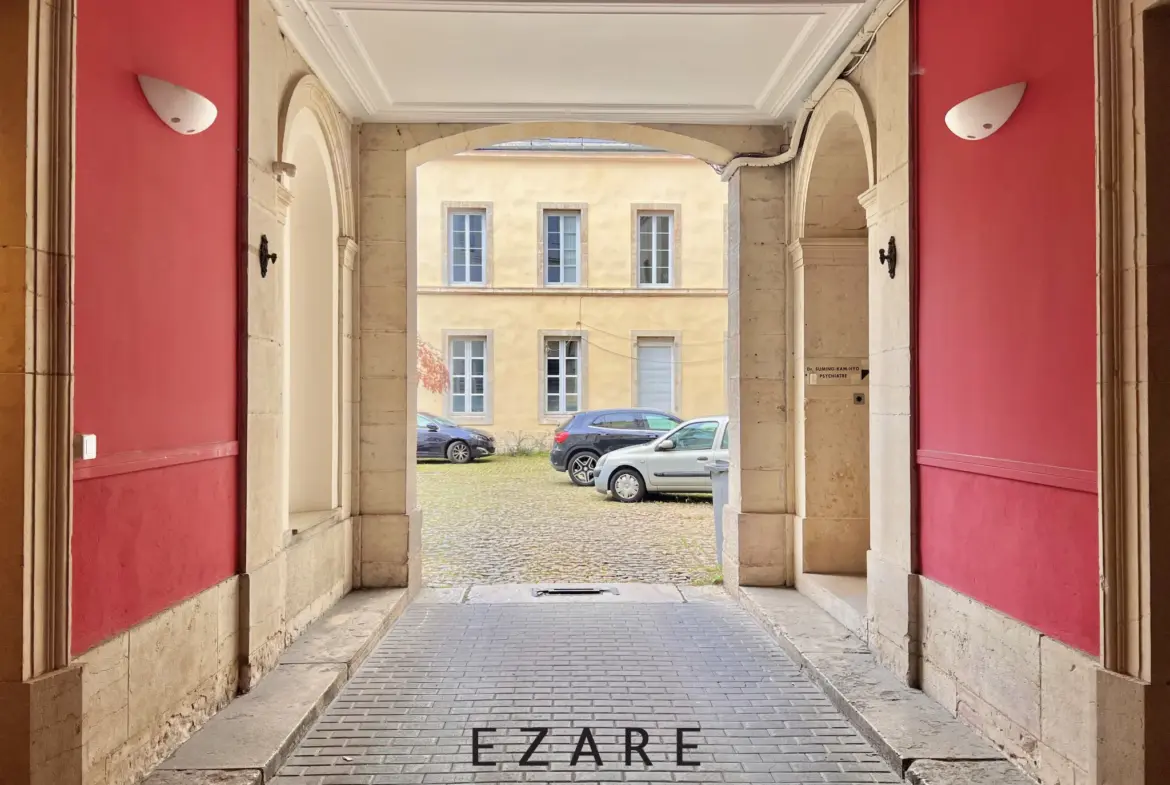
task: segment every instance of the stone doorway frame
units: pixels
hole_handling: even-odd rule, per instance
[[[791,242],[788,249],[793,279],[788,307],[793,321],[790,344],[793,363],[790,393],[795,414],[791,419],[792,457],[794,473],[795,543],[795,585],[864,640],[867,616],[813,578],[804,578],[808,545],[822,542],[806,524],[810,457],[817,452],[806,439],[809,414],[804,367],[806,358],[803,344],[812,325],[824,329],[823,314],[808,304],[805,287],[808,277],[829,266],[840,269],[857,268],[866,281],[864,297],[866,307],[865,346],[859,346],[856,355],[842,360],[859,360],[867,371],[871,368],[870,331],[872,320],[868,310],[883,281],[871,280],[869,239],[876,182],[876,130],[858,88],[844,79],[835,81],[812,113],[800,154],[795,163]],[[873,472],[868,444],[872,420],[870,386],[872,375],[862,383],[843,388],[831,388],[832,392],[858,393],[866,396],[866,447],[863,460],[865,537],[849,536],[837,525],[832,545],[811,561],[820,565],[809,573],[864,575],[870,542],[868,521],[871,517],[869,488]],[[813,212],[839,218],[854,213],[865,222],[864,233],[818,226]],[[827,552],[839,547],[855,550],[861,544],[848,569],[820,570],[833,559]],[[827,193],[813,194],[814,185],[829,189]],[[888,381],[879,377],[878,382],[903,384],[909,380]],[[849,143],[846,150],[833,146],[842,141]],[[842,567],[850,558],[837,558]],[[836,158],[847,151],[847,161]]]
[[[421,584],[421,515],[414,496],[414,441],[411,424],[418,405],[413,351],[416,342],[415,171],[425,162],[497,143],[540,138],[601,138],[649,146],[705,160],[719,172],[740,153],[781,148],[784,128],[680,127],[584,122],[537,122],[480,126],[371,124],[362,126],[360,148],[361,289],[360,294],[360,429],[361,457],[358,500],[361,516],[355,543],[355,584],[363,586],[407,586],[416,590]],[[742,192],[752,201],[773,190],[777,209],[756,210],[748,215],[760,231],[747,241],[755,249],[777,240],[775,274],[753,271],[745,281],[752,286],[765,279],[750,308],[770,307],[778,328],[773,333],[783,341],[785,307],[783,278],[787,175],[781,170],[751,167],[731,177],[729,199]],[[742,435],[753,444],[740,446],[742,456],[769,455],[750,459],[758,464],[733,462],[733,502],[738,502],[736,470],[749,478],[747,497],[762,499],[750,512],[767,526],[768,552],[779,559],[790,552],[790,527],[773,522],[787,513],[782,499],[787,451],[777,459],[774,444],[764,445],[763,434]],[[786,364],[781,356],[777,369],[754,362],[752,384],[768,387],[767,395],[754,397],[747,407],[782,432],[787,428],[782,407],[772,423],[766,410],[774,404],[785,405]],[[790,582],[788,557],[750,576],[751,582],[772,575],[774,586]],[[734,551],[729,583],[738,578],[737,516],[725,537],[725,552]],[[757,183],[747,190],[739,187],[745,178]],[[730,234],[739,235],[735,211]],[[732,242],[733,258],[740,244]],[[764,489],[771,480],[777,488]],[[737,364],[728,375],[739,373]]]

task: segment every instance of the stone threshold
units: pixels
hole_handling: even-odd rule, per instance
[[[378,589],[352,591],[316,621],[284,652],[276,666],[250,692],[236,698],[198,730],[147,778],[144,785],[260,785],[271,780],[303,737],[403,611],[409,601],[407,589]]]
[[[1011,763],[988,741],[924,693],[901,683],[891,672],[882,667],[863,641],[796,589],[741,587],[736,598],[766,629],[854,725],[893,770],[913,785],[1036,785],[1034,781]]]

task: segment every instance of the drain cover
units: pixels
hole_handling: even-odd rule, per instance
[[[533,589],[533,595],[537,597],[546,596],[564,596],[583,595],[618,594],[617,588],[607,587],[579,586],[573,586],[571,587],[563,587],[541,588]]]

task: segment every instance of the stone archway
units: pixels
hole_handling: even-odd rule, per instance
[[[421,584],[422,513],[417,508],[414,483],[415,446],[416,376],[415,170],[424,162],[501,142],[546,138],[596,138],[634,143],[695,157],[719,168],[745,152],[759,154],[759,139],[766,137],[772,150],[780,138],[752,128],[700,127],[652,127],[617,123],[543,122],[470,127],[463,125],[364,125],[361,131],[361,400],[360,435],[362,448],[358,487],[361,529],[355,537],[356,583],[365,586],[409,586],[416,590]],[[755,549],[755,538],[741,543],[734,531],[747,506],[769,538],[783,514],[784,458],[768,440],[785,426],[775,404],[783,400],[784,358],[750,360],[753,390],[746,415],[769,426],[744,433],[738,427],[738,360],[732,359],[736,403],[732,405],[733,449],[730,509],[735,508],[725,539],[725,581],[739,582],[739,551]],[[745,246],[775,248],[776,263],[767,262],[753,249],[753,263],[767,268],[767,273],[745,273],[744,284],[756,293],[734,311],[735,317],[776,335],[786,307],[771,270],[782,269],[787,217],[783,209],[785,175],[778,170],[760,169],[746,175],[752,184],[744,189],[745,217],[757,229],[743,239]],[[783,543],[767,547],[767,565],[751,567],[751,581],[759,584],[784,582]],[[739,212],[730,219],[729,236],[739,237]],[[738,292],[740,277],[733,274],[730,288]],[[730,350],[736,357],[742,346],[733,339]],[[740,504],[741,486],[745,498],[757,499],[750,505]],[[751,464],[738,462],[740,454],[753,456]],[[740,483],[740,469],[748,479]],[[757,311],[767,311],[764,322]]]
[[[279,117],[277,133],[277,162],[287,162],[293,138],[295,122],[305,111],[309,112],[318,124],[330,165],[336,202],[339,235],[350,239],[356,236],[356,218],[353,197],[349,126],[343,124],[333,101],[324,86],[315,76],[307,75],[296,81],[286,96]],[[281,174],[281,183],[288,188],[289,180],[288,174]]]
[[[735,153],[718,144],[674,131],[646,126],[617,123],[585,122],[532,122],[484,126],[461,131],[420,143],[410,149],[407,156],[408,164],[414,168],[428,161],[500,143],[546,138],[574,138],[601,139],[642,145],[696,158],[716,166],[725,166],[735,157]]]
[[[856,633],[863,636],[866,613],[865,575],[869,537],[870,498],[869,443],[869,282],[867,213],[859,199],[875,184],[873,131],[860,95],[847,81],[834,84],[810,120],[805,146],[795,172],[794,238],[789,250],[793,267],[794,351],[794,452],[796,487],[795,566],[797,586],[831,610]]]
[[[278,126],[278,182],[285,214],[284,258],[280,271],[284,317],[282,462],[286,521],[291,532],[302,531],[325,520],[349,515],[351,449],[352,340],[348,328],[353,316],[353,270],[356,257],[356,217],[354,212],[349,132],[323,86],[311,74],[296,81],[285,99]]]

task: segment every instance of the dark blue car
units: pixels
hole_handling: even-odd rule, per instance
[[[417,416],[417,458],[442,458],[452,463],[461,464],[469,463],[476,458],[495,454],[494,438],[488,433],[472,428],[462,426],[446,418],[420,412]]]
[[[596,463],[600,456],[617,449],[649,442],[672,430],[682,422],[676,415],[660,410],[628,408],[587,411],[578,413],[557,429],[549,460],[556,471],[566,472],[573,483],[579,486],[593,486]]]

